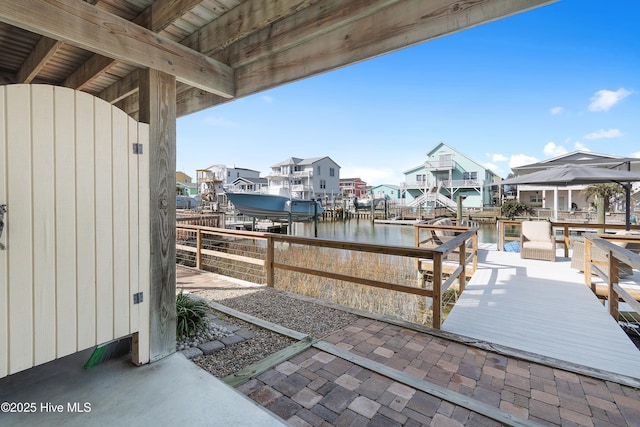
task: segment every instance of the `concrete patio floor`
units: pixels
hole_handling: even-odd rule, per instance
[[[238,426],[273,427],[287,425],[282,420],[195,365],[181,354],[177,353],[152,364],[139,367],[132,365],[128,357],[108,361],[87,370],[82,367],[91,355],[91,351],[85,351],[0,379],[0,402],[3,406],[0,412],[0,425],[5,426],[173,426]],[[4,402],[25,406],[33,412],[9,413]]]

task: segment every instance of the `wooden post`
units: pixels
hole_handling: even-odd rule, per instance
[[[569,255],[569,246],[570,242],[569,237],[569,228],[568,224],[564,224],[564,257],[568,257]]]
[[[140,121],[150,124],[149,147],[142,147],[149,154],[150,164],[149,170],[150,212],[150,296],[150,360],[155,361],[175,352],[176,330],[176,311],[175,307],[176,293],[176,252],[175,229],[176,225],[175,188],[176,150],[176,81],[175,77],[156,70],[139,70],[139,109]]]
[[[441,289],[442,281],[442,253],[438,252],[434,252],[433,257],[433,286],[432,309],[432,327],[435,329],[440,329],[442,318],[442,293]]]
[[[618,299],[619,297],[613,286],[614,283],[618,283],[618,271],[619,263],[613,252],[609,250],[609,260],[608,283],[608,292],[609,312],[612,317],[617,321],[619,320],[618,303]]]
[[[199,227],[196,231],[196,267],[199,270],[201,270],[202,254],[201,249],[202,251],[202,233],[200,228]]]
[[[473,269],[472,274],[473,272],[474,274],[477,269],[478,261],[478,235],[476,232],[473,237],[472,250],[473,248]]]
[[[584,282],[590,287],[592,286],[591,277],[591,248],[592,244],[589,239],[585,238],[584,241]]]
[[[462,265],[462,270],[460,275],[458,279],[459,283],[459,291],[461,294],[464,290],[466,283],[466,239],[459,247],[459,260],[461,267]]]
[[[273,265],[274,259],[274,241],[271,237],[267,237],[267,248],[265,264],[266,272],[266,279],[268,287],[274,287],[274,269]]]
[[[504,251],[504,225],[504,221],[502,221],[498,220],[498,250],[500,251]]]

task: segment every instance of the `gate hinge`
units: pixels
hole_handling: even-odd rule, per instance
[[[133,295],[133,302],[134,304],[138,304],[143,302],[143,292],[138,292]]]
[[[143,144],[139,143],[133,143],[133,154],[137,154],[139,155],[143,154]]]

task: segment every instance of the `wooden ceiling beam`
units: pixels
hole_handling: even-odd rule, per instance
[[[140,66],[159,70],[174,76],[180,81],[226,98],[232,98],[235,94],[232,69],[228,66],[132,23],[82,1],[74,0],[49,0],[45,2],[37,0],[3,0],[0,4],[0,21],[58,40],[67,42],[102,55]]]
[[[183,41],[182,44],[189,46],[197,46],[197,50],[206,55],[210,55],[251,34],[261,30],[280,20],[296,13],[314,4],[322,2],[319,0],[301,0],[294,2],[290,2],[278,0],[250,0],[242,3],[225,14],[206,25]]]
[[[116,103],[129,96],[137,92],[139,88],[138,85],[139,81],[138,76],[138,70],[132,72],[100,93],[98,96],[102,99],[110,103]]]
[[[112,59],[98,54],[94,54],[69,76],[65,80],[62,85],[71,88],[78,90],[82,90],[96,79],[102,73],[107,71],[116,62]]]
[[[202,2],[202,0],[157,0],[137,16],[132,22],[149,29],[156,33],[161,31]],[[64,81],[64,86],[71,87],[75,89],[81,90],[109,69],[113,65],[117,63],[116,60],[97,54],[92,57],[69,77]],[[107,88],[98,96],[110,102],[116,102],[130,93],[127,85],[120,85],[116,83],[111,88]],[[126,87],[126,91],[120,94],[114,93],[114,90],[121,87]],[[124,78],[134,79],[137,83],[137,73],[133,73]]]
[[[406,0],[381,7],[372,14],[365,13],[366,6],[372,2],[363,0],[354,0],[349,2],[327,2],[335,7],[329,16],[317,7],[310,7],[294,17],[297,25],[286,19],[246,40],[234,44],[224,56],[226,62],[232,65],[236,72],[236,93],[238,97],[247,95],[351,64],[390,52],[554,2],[557,0],[449,0],[445,2],[427,2],[423,0]],[[312,13],[321,13],[321,18],[332,20],[336,16],[351,16],[355,18],[329,25],[325,22],[318,26],[313,23]],[[301,19],[308,25],[299,26]]]
[[[148,27],[153,33],[158,33],[166,28],[174,22],[192,10],[202,2],[202,0],[156,0],[148,7],[148,11],[150,14],[150,23]]]
[[[46,64],[56,53],[64,43],[60,41],[43,36],[38,42],[18,71],[17,74],[17,83],[31,83],[40,71]]]

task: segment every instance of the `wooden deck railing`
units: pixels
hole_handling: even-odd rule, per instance
[[[568,257],[571,244],[571,232],[588,231],[595,232],[602,229],[606,230],[625,230],[625,224],[601,224],[593,223],[587,224],[583,223],[550,221],[554,229],[563,231],[561,238],[556,239],[556,244],[563,244],[564,253],[564,257]],[[505,243],[511,241],[520,241],[519,228],[522,220],[500,220],[498,230],[498,250],[503,251]],[[509,227],[514,227],[518,229],[518,235],[506,235],[505,230]],[[632,225],[630,230],[640,230],[640,226],[636,225]]]
[[[591,234],[585,234],[585,245],[584,252],[585,266],[584,271],[585,283],[590,286],[594,285],[592,272],[596,274],[604,281],[608,288],[608,294],[609,312],[615,319],[619,320],[618,304],[620,299],[627,303],[636,313],[640,314],[640,303],[620,285],[620,266],[624,265],[624,267],[632,272],[640,270],[640,255],[611,242],[620,241],[633,244],[640,244],[640,236],[611,236]],[[607,262],[594,262],[592,255],[594,248],[605,251]],[[632,283],[637,285],[637,279]]]
[[[460,233],[438,247],[409,247],[359,243],[265,233],[233,230],[200,226],[178,224],[176,228],[177,235],[190,236],[177,243],[176,250],[191,253],[195,258],[195,267],[201,270],[203,255],[253,264],[264,267],[266,278],[266,284],[272,288],[275,284],[275,270],[288,271],[342,281],[355,284],[421,296],[432,300],[432,327],[439,329],[442,322],[442,295],[457,279],[459,282],[461,292],[464,287],[467,274],[467,264],[471,264],[474,271],[477,265],[477,228],[451,227],[449,231]],[[285,245],[298,245],[309,248],[329,248],[362,253],[380,254],[414,259],[418,262],[428,260],[432,263],[433,284],[431,288],[389,282],[319,269],[307,266],[301,266],[275,260],[276,242]],[[215,236],[228,239],[246,239],[262,241],[265,249],[263,253],[254,252],[248,256],[229,252],[212,247],[203,247],[204,236]],[[445,261],[449,266],[456,263],[450,260],[457,254],[457,265],[452,269],[443,268]],[[432,228],[432,226],[418,225],[416,235],[419,236],[421,231]]]

